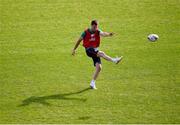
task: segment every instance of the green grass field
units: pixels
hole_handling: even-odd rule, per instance
[[[89,0],[85,1],[81,0],[0,0],[0,123],[180,123],[180,0]],[[111,56],[124,55],[123,61],[118,65],[102,60],[103,64],[103,69],[96,83],[98,90],[92,90],[88,89],[92,74],[94,70],[91,59],[87,57],[82,46],[78,48],[76,57],[71,56],[71,51],[76,41],[84,29],[88,27],[92,19],[98,19],[100,23],[100,29],[117,33],[113,38],[102,38],[100,50],[104,51]],[[155,33],[159,35],[160,39],[156,42],[148,42],[147,37],[151,33]]]

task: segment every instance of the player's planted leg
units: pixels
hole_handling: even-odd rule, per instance
[[[105,60],[113,62],[117,64],[122,60],[123,56],[115,58],[113,58],[107,55],[102,51],[99,51],[97,54],[97,56],[104,58]]]
[[[93,89],[97,89],[95,83],[96,80],[102,68],[102,65],[98,63],[96,63],[96,69],[94,75],[93,73],[93,78],[90,84],[90,87]]]

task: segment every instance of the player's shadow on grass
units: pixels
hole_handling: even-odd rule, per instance
[[[68,93],[62,94],[57,94],[53,95],[45,96],[40,97],[32,96],[24,100],[23,100],[21,105],[19,105],[19,107],[23,106],[27,106],[31,104],[32,103],[38,103],[49,106],[52,105],[46,101],[49,100],[53,99],[62,100],[75,100],[84,102],[88,99],[77,98],[69,97],[68,96],[79,94],[84,92],[90,90],[90,88],[85,88],[85,89],[75,92]]]

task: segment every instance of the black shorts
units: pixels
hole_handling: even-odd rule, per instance
[[[98,63],[101,64],[101,60],[100,57],[97,56],[98,50],[96,52],[94,48],[86,48],[86,54],[93,59],[94,65],[95,67],[97,62]]]

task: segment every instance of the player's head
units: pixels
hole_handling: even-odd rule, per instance
[[[98,27],[98,21],[96,20],[92,20],[91,23],[91,28],[94,32]]]

